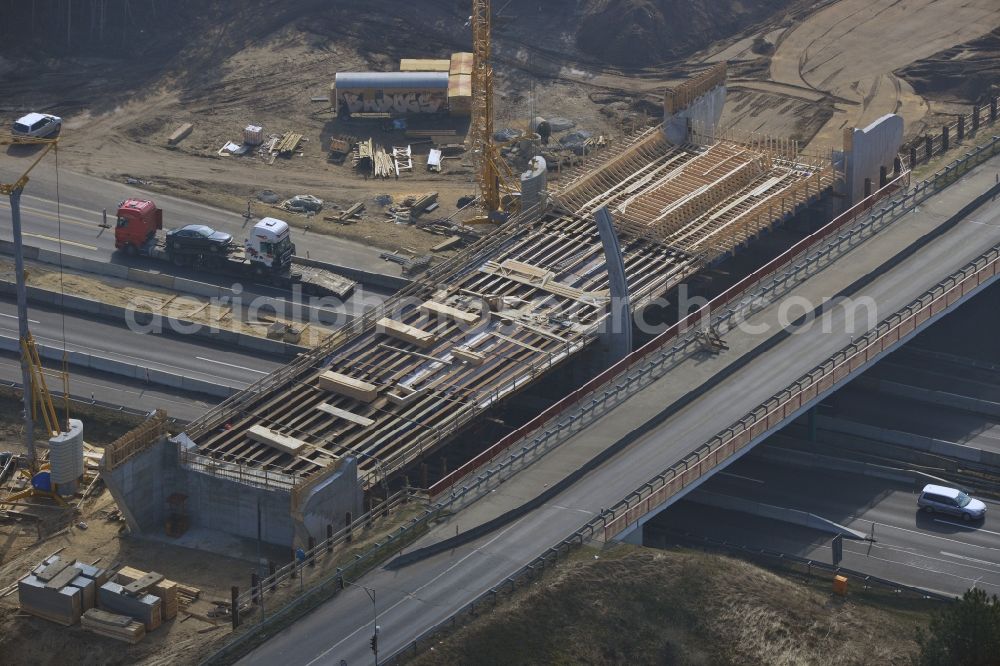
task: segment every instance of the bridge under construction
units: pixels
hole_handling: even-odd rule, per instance
[[[240,519],[212,517],[242,504],[219,489],[221,484],[238,494],[250,494],[270,508],[262,539],[285,545],[342,519],[319,518],[360,512],[360,495],[447,443],[480,416],[608,335],[613,289],[609,277],[609,255],[593,216],[605,208],[614,220],[631,311],[640,309],[708,266],[733,253],[829,192],[839,177],[832,157],[804,156],[793,141],[727,136],[716,129],[726,88],[724,63],[666,93],[665,124],[634,135],[575,173],[564,174],[561,187],[533,202],[524,201],[522,213],[460,254],[439,265],[378,308],[332,335],[321,345],[214,408],[164,445],[177,453],[166,456],[173,470],[157,488],[164,497],[178,493],[187,498],[191,522],[247,536],[262,535],[245,506]],[[127,462],[140,447],[133,443],[119,455],[112,446],[106,459],[109,471]],[[162,524],[162,511],[127,512],[136,523]],[[128,488],[118,487],[119,505],[151,501]],[[683,141],[672,141],[678,121],[684,123]]]

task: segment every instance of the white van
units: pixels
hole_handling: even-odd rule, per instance
[[[11,131],[16,142],[18,137],[33,138],[45,138],[55,136],[61,131],[62,119],[57,116],[47,114],[35,113],[30,113],[16,120]]]

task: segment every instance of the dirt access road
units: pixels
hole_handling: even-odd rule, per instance
[[[1000,23],[1000,5],[994,0],[972,0],[962,3],[927,0],[841,0],[811,15],[780,38],[770,64],[770,79],[777,83],[814,90],[834,96],[834,114],[810,141],[809,148],[820,149],[840,146],[842,129],[849,126],[863,127],[884,114],[897,113],[903,116],[908,134],[917,130],[928,109],[928,103],[892,71],[959,43],[975,39],[989,32]]]

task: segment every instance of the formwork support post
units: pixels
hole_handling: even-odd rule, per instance
[[[232,629],[234,630],[238,628],[240,623],[239,595],[239,586],[231,586],[231,600],[230,605],[231,611]]]

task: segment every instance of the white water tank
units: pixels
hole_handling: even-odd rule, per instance
[[[84,473],[83,423],[77,419],[69,419],[69,430],[49,439],[49,459],[51,479],[53,483],[63,487],[61,491],[75,492],[77,482]]]
[[[521,208],[523,212],[541,204],[547,185],[547,165],[545,159],[539,155],[530,160],[528,170],[520,175],[521,189]]]

